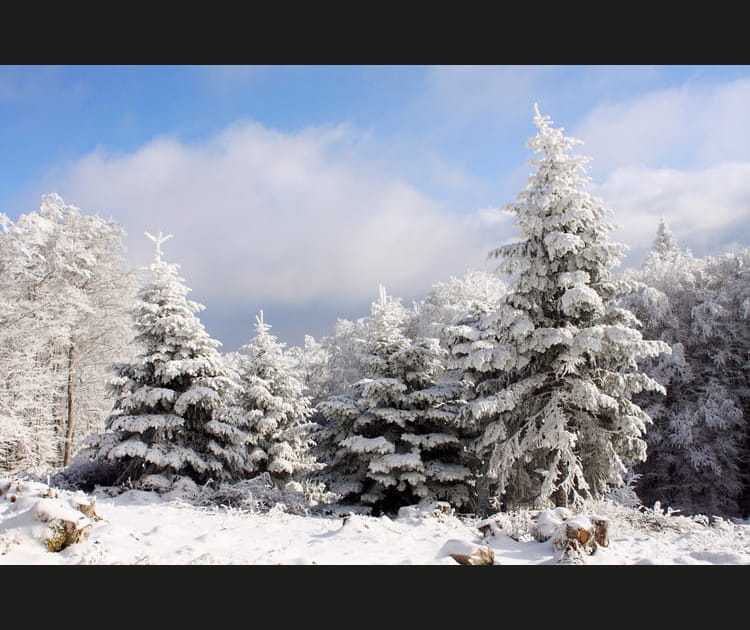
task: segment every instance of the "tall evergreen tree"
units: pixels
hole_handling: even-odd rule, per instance
[[[313,412],[309,398],[304,392],[304,385],[293,358],[269,331],[271,326],[264,321],[262,310],[255,326],[256,334],[250,342],[241,348],[239,360],[239,389],[236,399],[236,413],[242,420],[242,424],[248,427],[248,444],[252,466],[250,474],[268,472],[276,486],[284,487],[291,482],[298,483],[318,467],[311,451],[313,444],[310,436],[316,425],[308,420]]]
[[[473,326],[454,331],[454,365],[461,367],[474,399],[465,407],[464,422],[478,432],[475,448],[481,467],[478,474],[479,510],[489,511],[491,496],[501,501],[504,508],[526,505],[572,505],[590,496],[597,496],[622,483],[626,460],[642,460],[647,452],[643,435],[650,418],[631,398],[643,390],[664,391],[655,380],[638,371],[636,359],[669,350],[664,342],[643,341],[634,315],[613,303],[622,288],[610,272],[625,247],[606,241],[612,226],[600,221],[610,211],[584,190],[586,158],[569,153],[578,140],[564,136],[535,106],[534,122],[539,132],[526,143],[539,157],[530,163],[537,168],[516,201],[503,208],[514,215],[523,241],[502,246],[489,254],[502,260],[499,271],[514,278],[508,294]]]
[[[235,386],[236,377],[223,363],[217,348],[221,343],[209,337],[197,315],[204,307],[186,298],[189,290],[178,275],[178,266],[163,261],[161,246],[169,237],[147,235],[156,245],[155,259],[148,269],[150,277],[139,292],[134,314],[136,341],[141,351],[134,361],[114,365],[116,377],[112,385],[117,398],[107,425],[108,432],[88,439],[85,455],[114,462],[120,465],[119,483],[130,482],[165,491],[185,479],[197,484],[243,478],[249,466],[246,430],[228,413],[228,402]]]

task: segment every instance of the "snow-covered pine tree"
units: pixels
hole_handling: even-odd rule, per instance
[[[363,360],[367,327],[366,317],[352,321],[341,318],[337,320],[333,334],[321,338],[319,359],[325,359],[310,376],[308,383],[315,412],[311,419],[319,426],[313,437],[315,444],[313,451],[316,460],[324,466],[323,472],[312,475],[328,486],[333,482],[325,468],[335,457],[338,450],[335,426],[337,421],[334,417],[323,412],[320,403],[335,396],[342,396],[347,400],[356,392],[355,384],[363,378],[364,374]]]
[[[652,256],[664,257],[669,258],[678,252],[677,243],[671,231],[663,217],[661,217],[657,230],[657,233],[650,254]]]
[[[408,334],[411,338],[426,337],[434,337],[440,339],[442,345],[447,345],[445,327],[454,325],[461,319],[477,317],[490,311],[494,305],[507,291],[507,282],[494,273],[469,269],[460,277],[451,277],[448,281],[436,283],[424,300],[414,303],[414,312],[408,327]]]
[[[328,395],[327,385],[331,379],[330,368],[329,369],[331,358],[330,353],[323,344],[310,335],[305,335],[302,347],[293,346],[287,350],[294,363],[295,369],[299,372],[306,395],[310,398],[310,403],[313,407],[319,400]]]
[[[80,456],[116,462],[120,468],[118,483],[129,483],[162,491],[182,486],[243,478],[248,468],[247,434],[229,413],[228,402],[235,386],[236,377],[223,363],[217,348],[221,343],[209,337],[197,315],[205,307],[186,298],[190,290],[178,275],[178,266],[163,261],[161,246],[170,236],[146,234],[156,245],[155,259],[148,269],[150,277],[138,292],[138,300],[134,312],[135,340],[141,351],[133,362],[114,365],[113,389],[117,397],[113,412],[107,420],[107,433],[90,438]]]
[[[332,454],[322,476],[331,491],[337,494],[343,503],[364,503],[379,511],[390,511],[423,499],[441,499],[462,506],[468,498],[467,481],[470,471],[460,464],[461,441],[452,422],[456,415],[446,407],[455,395],[456,387],[436,380],[442,371],[441,359],[443,352],[436,338],[423,338],[412,342],[404,333],[408,313],[398,300],[391,298],[381,285],[378,301],[373,302],[367,326],[362,364],[365,377],[356,384],[351,393],[332,396],[320,403],[321,412],[328,419],[319,438]]]
[[[325,337],[321,340],[322,349],[328,354],[327,370],[318,386],[320,399],[335,395],[351,393],[353,385],[363,379],[366,341],[368,326],[366,316],[353,321],[341,318],[337,320],[333,334]]]
[[[750,293],[743,296],[742,287],[748,292],[748,252],[709,259],[695,258],[689,250],[681,251],[662,220],[655,242],[639,270],[630,272],[627,277],[634,282],[633,290],[621,299],[621,303],[636,314],[643,325],[643,334],[662,340],[671,345],[672,353],[641,362],[643,370],[667,387],[666,397],[645,394],[636,398],[655,422],[647,434],[648,458],[633,469],[640,476],[636,489],[641,500],[648,505],[658,501],[684,512],[739,516],[743,511],[740,502],[747,449],[743,407],[748,403],[748,383],[745,368],[749,351],[746,317],[742,304]]]
[[[263,310],[256,319],[255,335],[241,350],[238,363],[239,387],[236,395],[235,414],[242,419],[242,424],[247,426],[250,466],[249,475],[255,475],[267,472],[278,487],[283,488],[291,483],[298,484],[319,467],[311,451],[313,444],[310,435],[317,426],[308,420],[313,412],[309,397],[305,394],[302,376],[298,371],[295,360],[285,349],[285,344],[269,333],[271,326],[263,320]]]
[[[461,368],[474,398],[465,408],[463,422],[480,434],[475,446],[481,466],[477,480],[479,512],[490,510],[490,496],[501,502],[503,509],[532,505],[572,505],[623,483],[624,460],[643,460],[647,449],[643,436],[650,419],[631,399],[642,390],[664,391],[655,380],[638,371],[636,360],[669,350],[663,342],[642,340],[634,315],[613,303],[621,287],[611,273],[625,246],[606,241],[612,226],[600,221],[610,211],[584,190],[586,158],[568,153],[578,140],[564,136],[535,106],[534,123],[539,131],[526,145],[540,156],[530,163],[537,168],[516,201],[502,208],[514,215],[523,240],[493,250],[489,256],[502,259],[498,271],[513,277],[509,293],[472,326],[464,324],[453,330],[453,365]]]

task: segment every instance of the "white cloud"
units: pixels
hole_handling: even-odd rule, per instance
[[[142,265],[150,259],[151,247],[143,231],[175,234],[165,247],[165,258],[178,263],[194,295],[213,310],[228,304],[369,304],[382,281],[392,294],[408,297],[424,294],[432,284],[468,268],[493,269],[496,262],[485,260],[488,251],[518,236],[511,217],[485,207],[512,201],[531,170],[522,142],[533,133],[530,104],[535,100],[567,134],[585,140],[579,151],[591,157],[592,190],[615,212],[611,220],[623,227],[611,236],[631,246],[633,264],[653,240],[659,217],[664,215],[680,242],[700,255],[723,252],[733,243],[747,246],[750,224],[750,119],[745,115],[750,96],[750,79],[714,85],[690,83],[593,108],[576,127],[556,118],[554,98],[547,103],[540,76],[497,69],[461,73],[439,67],[428,72],[422,90],[398,116],[404,127],[371,135],[346,125],[314,127],[286,134],[252,122],[236,123],[203,143],[186,144],[172,137],[158,137],[132,153],[113,154],[100,149],[79,160],[47,186],[86,211],[113,216],[126,227],[132,261]],[[497,146],[497,180],[462,154],[446,150],[441,140],[470,138],[478,128],[491,137],[490,147]],[[482,145],[474,151],[485,157],[495,150]],[[515,140],[523,120],[523,140]],[[595,100],[591,86],[584,97]]]
[[[622,227],[612,237],[629,245],[632,251],[629,264],[637,264],[644,251],[651,246],[660,217],[664,216],[681,244],[692,249],[699,255],[718,254],[741,242],[750,232],[750,119],[747,115],[747,105],[750,101],[750,78],[718,84],[688,82],[679,87],[651,92],[617,103],[595,107],[569,134],[585,141],[578,151],[592,158],[589,171],[594,178],[592,189],[614,211],[613,222]]]
[[[449,213],[435,200],[395,176],[380,174],[351,150],[362,139],[353,128],[344,126],[316,127],[293,133],[275,132],[251,121],[232,125],[205,143],[188,145],[169,137],[156,138],[133,153],[111,154],[99,149],[76,162],[59,182],[58,190],[70,204],[117,219],[128,232],[128,248],[135,263],[144,265],[151,257],[151,244],[143,235],[143,231],[172,233],[175,237],[165,245],[165,259],[181,264],[181,272],[198,297],[215,305],[219,300],[288,303],[331,299],[339,302],[371,299],[382,281],[395,296],[425,293],[433,283],[471,267],[490,268],[485,255],[504,237],[497,226],[492,226],[479,215],[466,217]]]
[[[747,114],[750,97],[750,79],[740,79],[717,85],[687,82],[680,87],[656,91],[617,103],[597,106],[569,134],[584,140],[585,154],[593,157],[592,172],[603,173],[622,166],[640,166],[700,169],[709,167],[725,161],[750,161],[750,119]]]
[[[603,183],[591,186],[593,193],[602,198],[614,213],[612,221],[621,227],[611,235],[613,239],[629,244],[636,259],[652,245],[660,217],[664,217],[681,246],[691,248],[697,255],[718,254],[726,250],[732,241],[746,239],[750,231],[750,163],[724,163],[714,167],[697,171],[681,171],[673,169],[648,169],[640,167],[628,167],[614,170]],[[745,248],[750,244],[745,240]]]

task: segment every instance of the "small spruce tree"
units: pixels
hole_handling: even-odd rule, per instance
[[[267,472],[278,487],[284,487],[291,483],[299,483],[318,466],[311,452],[313,444],[310,435],[317,425],[308,421],[313,413],[309,397],[305,394],[302,375],[297,372],[295,360],[269,331],[271,326],[265,322],[262,310],[256,320],[256,336],[242,348],[238,361],[239,385],[235,403],[236,413],[241,419],[242,424],[248,427],[249,457],[252,464],[250,473],[254,475]]]
[[[451,501],[455,505],[463,505],[469,497],[465,486],[470,471],[460,463],[461,440],[451,422],[456,415],[446,408],[455,395],[455,385],[440,382],[442,350],[437,339],[425,337],[412,342],[405,334],[408,314],[399,301],[389,297],[381,285],[379,299],[373,303],[367,326],[362,363],[365,377],[356,384],[351,393],[332,396],[319,405],[327,421],[320,438],[334,453],[323,472],[330,489],[345,503],[362,503],[372,506],[374,510],[390,512],[423,499],[439,499]]]
[[[221,344],[209,336],[196,314],[204,307],[185,298],[189,290],[177,274],[178,266],[163,261],[161,246],[170,236],[151,237],[156,246],[155,259],[148,269],[151,278],[140,290],[134,312],[135,340],[141,351],[133,362],[114,365],[116,376],[112,384],[116,399],[113,412],[107,420],[107,433],[90,438],[82,455],[115,462],[120,468],[118,483],[130,483],[159,490],[170,490],[179,481],[191,484],[203,484],[243,478],[248,467],[247,434],[228,412],[228,403],[236,378],[224,364],[216,348]]]

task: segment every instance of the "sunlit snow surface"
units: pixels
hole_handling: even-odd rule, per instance
[[[550,541],[539,542],[523,530],[531,521],[529,516],[501,517],[492,534],[484,535],[475,527],[479,520],[449,515],[438,515],[418,507],[403,509],[398,517],[296,515],[277,507],[261,514],[231,508],[197,507],[179,499],[169,499],[152,492],[128,491],[115,497],[96,491],[96,512],[103,518],[93,524],[89,539],[56,553],[47,552],[39,539],[39,523],[34,519],[34,509],[40,509],[31,496],[12,502],[0,496],[0,564],[149,564],[372,565],[434,565],[459,566],[450,553],[471,554],[479,545],[493,548],[496,565],[555,565],[561,556]],[[750,523],[694,519],[651,511],[644,515],[628,508],[598,503],[596,513],[610,518],[610,545],[585,558],[584,564],[750,564]]]

